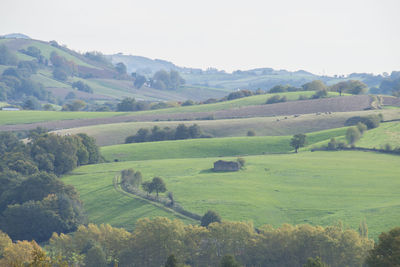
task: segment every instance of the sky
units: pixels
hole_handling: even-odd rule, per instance
[[[0,35],[11,33],[24,33],[32,38],[46,41],[55,40],[71,49],[81,52],[92,51],[99,51],[106,54],[121,53],[168,60],[179,66],[201,68],[214,67],[228,71],[267,67],[294,71],[302,69],[321,75],[347,74],[355,72],[382,73],[400,69],[400,0],[263,0],[200,0],[106,0],[70,0],[66,1],[54,0],[0,0]]]

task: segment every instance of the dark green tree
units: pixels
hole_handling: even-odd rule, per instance
[[[136,75],[136,77],[134,83],[135,88],[139,88],[138,89],[142,87],[146,82],[147,80],[145,76],[140,75]]]
[[[163,180],[159,177],[154,177],[151,182],[153,190],[156,192],[157,197],[159,196],[159,192],[160,193],[166,192],[167,189],[165,184]]]
[[[297,153],[299,148],[303,147],[306,143],[306,135],[302,134],[297,134],[293,136],[291,140],[290,145],[295,149],[295,153]]]
[[[180,266],[178,264],[178,262],[176,258],[172,253],[167,259],[166,264],[165,262],[165,267],[176,267]]]
[[[207,227],[210,224],[214,222],[221,222],[221,218],[219,214],[214,211],[210,210],[208,210],[203,216],[201,219],[201,226]]]
[[[16,65],[18,61],[16,56],[3,44],[1,45],[0,46],[0,65]]]
[[[121,62],[120,62],[116,64],[115,68],[120,75],[125,75],[127,72],[127,68],[125,64]]]
[[[220,267],[239,267],[241,266],[235,259],[233,255],[225,255],[221,260]]]
[[[87,251],[85,259],[85,266],[90,267],[107,267],[107,261],[106,256],[104,252],[99,245],[94,245]]]
[[[190,133],[188,127],[187,127],[183,124],[179,124],[177,128],[176,129],[175,135],[175,139],[179,140],[180,139],[188,139],[190,137]]]
[[[308,258],[306,263],[302,266],[305,267],[329,267],[326,263],[322,262],[321,258],[317,256],[315,259],[310,257],[311,258]]]
[[[145,192],[147,192],[147,194],[151,194],[154,190],[153,185],[151,181],[146,181],[142,183],[142,187]]]
[[[354,126],[353,127],[349,127],[346,132],[346,139],[349,145],[351,145],[353,148],[355,144],[361,137],[361,134],[358,128]]]
[[[392,229],[388,232],[383,232],[379,237],[379,241],[375,244],[374,248],[370,251],[368,256],[366,260],[367,265],[371,267],[400,266],[400,226]]]

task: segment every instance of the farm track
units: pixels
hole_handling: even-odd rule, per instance
[[[206,119],[210,117],[214,119],[227,119],[238,118],[261,117],[282,116],[289,115],[332,112],[340,112],[361,111],[370,108],[371,98],[365,94],[358,96],[351,96],[309,100],[294,101],[282,103],[263,105],[250,106],[217,111],[185,113],[164,113],[154,114],[140,114],[110,117],[111,118],[101,118],[70,120],[43,122],[28,124],[4,125],[0,126],[0,131],[18,131],[34,129],[39,126],[44,127],[51,130],[72,128],[95,125],[128,122],[151,121],[182,120],[191,120]]]

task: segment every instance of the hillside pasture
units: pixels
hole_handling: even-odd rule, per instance
[[[116,190],[113,182],[113,178],[118,175],[120,170],[115,170],[109,169],[110,164],[103,164],[99,165],[89,165],[81,167],[62,179],[65,183],[74,185],[78,190],[88,216],[89,221],[98,224],[107,223],[117,227],[122,227],[128,230],[132,230],[137,220],[144,217],[150,218],[160,216],[167,217],[171,219],[178,219],[182,220],[186,223],[195,223],[195,221],[182,216],[151,202],[132,195],[122,193]],[[106,172],[109,175],[103,176]]]
[[[0,111],[0,125],[15,124],[20,124],[40,122],[54,121],[63,120],[73,120],[95,118],[102,118],[118,116],[126,115],[126,113],[118,112],[69,112],[47,111],[39,111],[23,110],[18,111]]]
[[[383,123],[377,128],[372,129],[365,132],[361,139],[356,143],[356,147],[375,148],[380,149],[385,147],[388,143],[392,148],[400,147],[400,120],[395,122],[391,122]]]
[[[253,137],[235,137],[203,139],[195,139],[168,141],[137,143],[102,147],[101,152],[105,159],[109,161],[119,160],[120,161],[145,160],[183,158],[221,157],[232,156],[257,155],[275,153],[287,153],[293,150],[289,143],[292,136],[255,136]],[[309,145],[338,136],[345,135],[346,128],[334,129],[311,133],[306,136]]]
[[[74,134],[82,132],[87,134],[96,138],[98,145],[103,146],[122,144],[125,142],[125,138],[136,133],[141,128],[151,128],[156,125],[160,127],[176,127],[182,123],[188,126],[198,124],[205,133],[210,134],[215,137],[231,137],[246,136],[248,130],[254,130],[257,136],[274,136],[291,135],[301,133],[306,133],[324,130],[343,127],[347,119],[354,116],[365,116],[371,114],[375,114],[382,113],[385,118],[390,119],[400,119],[400,112],[383,110],[377,111],[371,111],[349,112],[341,112],[326,114],[327,113],[315,114],[306,114],[299,116],[289,116],[261,117],[234,119],[208,120],[180,121],[161,121],[139,122],[127,122],[117,123],[113,120],[114,123],[108,123],[103,120],[103,124],[79,127],[75,127],[71,121],[71,128],[55,131],[59,134]],[[118,117],[118,120],[127,119],[130,117]],[[58,127],[62,129],[68,127]]]
[[[211,171],[213,162],[221,158],[196,158],[119,162],[80,167],[63,181],[75,186],[80,193],[89,214],[89,218],[95,218],[95,223],[110,223],[114,225],[121,225],[128,221],[132,226],[136,218],[149,216],[145,211],[139,214],[135,212],[134,203],[115,206],[118,198],[103,193],[107,187],[110,191],[113,177],[122,169],[131,168],[142,172],[145,181],[159,175],[165,180],[168,190],[173,192],[177,202],[189,211],[202,214],[209,209],[215,210],[226,220],[253,221],[255,225],[270,224],[277,227],[285,223],[297,224],[330,225],[342,221],[346,227],[357,229],[359,222],[365,219],[368,225],[370,236],[376,239],[379,234],[397,225],[400,218],[400,196],[397,190],[400,186],[398,156],[367,152],[342,151],[340,152],[309,152],[273,155],[247,156],[245,168],[237,172],[216,173]],[[124,223],[120,222],[120,218],[124,218]]]

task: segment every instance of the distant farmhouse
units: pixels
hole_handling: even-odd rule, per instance
[[[241,167],[240,163],[236,161],[229,161],[217,160],[219,161],[214,162],[214,166],[213,171],[239,171]]]

